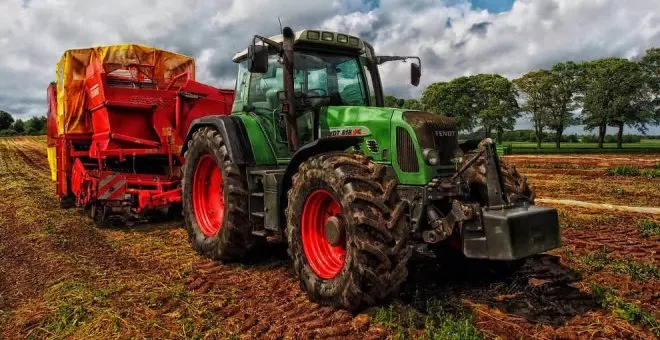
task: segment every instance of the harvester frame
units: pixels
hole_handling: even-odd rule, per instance
[[[233,95],[232,90],[222,90],[194,81],[194,60],[189,57],[140,45],[117,45],[66,51],[58,65],[58,81],[49,85],[48,140],[49,154],[52,176],[56,183],[56,191],[63,207],[75,206],[89,210],[91,216],[98,222],[117,222],[124,223],[145,218],[145,214],[156,212],[161,213],[181,203],[181,167],[184,161],[180,151],[190,122],[205,115],[228,113]]]

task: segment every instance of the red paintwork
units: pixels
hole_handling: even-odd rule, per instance
[[[207,236],[213,236],[219,231],[222,225],[224,217],[224,200],[222,186],[223,182],[223,178],[218,166],[215,161],[214,157],[210,154],[204,154],[198,161],[193,178],[192,195],[193,207],[195,214],[195,218],[202,232]]]
[[[127,71],[117,77],[116,67],[112,68],[112,74],[107,74],[101,61],[92,57],[86,71],[85,80],[85,106],[91,116],[93,134],[70,134],[58,135],[56,117],[57,104],[54,84],[49,85],[48,144],[57,147],[57,192],[59,196],[74,195],[79,206],[85,206],[98,200],[108,204],[130,203],[134,212],[139,213],[144,210],[166,207],[175,202],[181,202],[180,167],[185,161],[180,153],[188,128],[193,120],[207,115],[230,114],[234,94],[233,90],[218,89],[192,80],[189,73],[185,72],[175,77],[163,88],[158,88],[158,82],[150,79],[142,72],[135,72],[138,67],[142,70],[153,68],[153,65],[124,66],[120,68]],[[108,166],[110,160],[126,161],[128,156],[145,159],[166,157],[168,165],[157,173],[134,173]]]
[[[329,243],[325,235],[325,222],[330,216],[335,216],[342,220],[340,205],[328,191],[321,189],[316,189],[306,200],[301,219],[301,229],[303,249],[307,260],[313,272],[320,277],[324,279],[331,279],[337,276],[341,271],[344,265],[346,254],[346,249],[345,240],[342,240],[338,246],[334,246]]]

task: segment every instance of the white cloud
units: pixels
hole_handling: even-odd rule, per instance
[[[374,1],[361,0],[307,1],[288,0],[280,1],[252,0],[135,1],[131,0],[96,1],[86,0],[32,0],[24,7],[24,0],[0,0],[0,108],[20,115],[44,114],[45,110],[45,88],[54,78],[55,64],[65,49],[95,45],[135,42],[173,50],[198,57],[198,79],[217,86],[232,87],[235,68],[230,59],[233,53],[245,47],[253,34],[272,35],[278,32],[278,18],[295,29],[323,27],[359,35],[371,42],[381,54],[418,55],[423,59],[423,82],[417,89],[407,83],[409,68],[404,64],[383,65],[382,74],[387,92],[401,96],[417,96],[427,84],[467,74],[484,73],[499,73],[511,77],[564,60],[583,60],[609,56],[636,57],[647,48],[660,45],[660,5],[657,0],[631,0],[624,2],[613,0],[517,0],[510,11],[494,14],[484,10],[474,11],[466,1],[414,0],[381,0],[379,8],[373,8]]]

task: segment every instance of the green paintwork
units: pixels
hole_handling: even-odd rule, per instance
[[[247,131],[249,140],[251,145],[256,165],[272,165],[276,163],[275,153],[271,144],[270,138],[267,138],[263,127],[258,122],[253,114],[241,113],[235,113],[232,115],[239,117],[243,122]]]
[[[425,163],[415,134],[412,128],[403,120],[402,115],[406,110],[391,108],[351,106],[331,106],[321,110],[319,132],[320,136],[327,137],[332,131],[343,130],[352,131],[358,128],[367,128],[369,133],[363,136],[364,140],[360,145],[361,152],[373,158],[376,162],[392,166],[401,184],[406,185],[427,185],[442,167],[438,166],[430,166]],[[285,142],[275,138],[274,125],[266,126],[258,122],[266,119],[257,119],[255,114],[235,113],[245,123],[257,166],[278,165],[287,164],[291,156]],[[394,132],[397,127],[402,127],[410,134],[416,147],[417,158],[420,164],[418,173],[407,173],[402,171],[396,161],[396,136]],[[377,142],[379,152],[373,152],[367,146],[367,142],[372,140]],[[387,150],[384,154],[383,150]]]
[[[396,145],[396,128],[401,127],[405,129],[412,138],[416,153],[420,171],[415,173],[403,172],[396,161],[397,157],[396,146],[392,151],[391,164],[400,183],[404,185],[427,185],[437,174],[439,169],[443,169],[443,166],[429,166],[424,160],[417,136],[411,126],[403,120],[403,112],[415,111],[413,110],[409,110],[395,109],[391,121],[391,132],[389,136],[392,145]]]
[[[363,136],[365,141],[361,143],[360,148],[363,153],[373,158],[375,162],[384,163],[389,163],[391,159],[390,121],[394,110],[391,108],[371,107],[349,106],[333,106],[323,110],[320,115],[320,136],[327,136],[332,129],[343,128],[353,128],[366,127],[369,131],[369,135]],[[376,140],[378,147],[378,152],[374,153],[366,147],[367,140]],[[387,150],[387,159],[383,159],[383,149]]]

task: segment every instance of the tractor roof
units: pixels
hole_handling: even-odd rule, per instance
[[[330,47],[360,51],[364,50],[365,43],[357,37],[343,33],[320,30],[302,30],[295,33],[295,44],[301,43],[319,45],[325,45]],[[247,57],[247,48],[237,53],[236,53],[232,59],[235,63],[241,61]],[[283,36],[280,34],[268,38],[278,43],[283,41]],[[257,44],[264,44],[261,42],[257,42]]]

